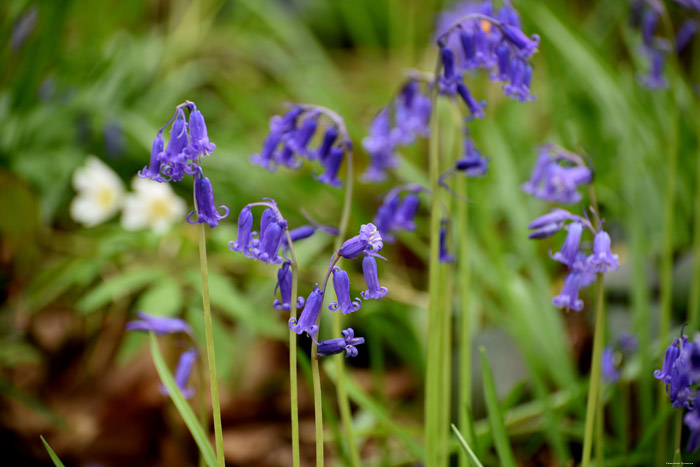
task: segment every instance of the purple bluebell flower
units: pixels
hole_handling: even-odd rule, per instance
[[[465,84],[461,83],[458,83],[456,88],[457,92],[460,96],[466,105],[470,113],[470,117],[467,118],[468,121],[477,118],[483,118],[484,114],[483,110],[486,105],[486,101],[476,101]]]
[[[184,150],[190,159],[195,159],[200,156],[206,156],[212,153],[216,146],[215,144],[210,142],[206,125],[204,118],[200,111],[194,107],[190,114],[189,122],[190,140],[190,145]]]
[[[179,359],[173,379],[185,399],[189,399],[193,397],[195,392],[191,386],[187,386],[198,355],[197,349],[191,348],[182,353]],[[159,389],[162,394],[166,396],[170,395],[166,387],[161,383],[159,385]]]
[[[337,139],[339,135],[339,130],[334,126],[330,126],[325,132],[321,144],[316,152],[316,158],[322,162],[329,156],[334,143]]]
[[[289,311],[291,308],[292,274],[289,261],[285,261],[279,269],[277,274],[278,280],[275,289],[275,294],[279,288],[281,300],[275,299],[273,303],[273,308],[276,310],[284,310]],[[297,308],[303,307],[305,301],[303,297],[297,297]]]
[[[568,212],[568,211],[561,209],[555,209],[550,212],[534,220],[528,226],[529,229],[534,229],[534,231],[529,234],[529,239],[540,239],[549,237],[560,231],[563,228],[565,220],[582,221],[583,219]]]
[[[383,108],[374,118],[370,126],[369,136],[363,140],[363,146],[370,157],[370,165],[362,177],[364,181],[371,182],[380,182],[386,179],[386,170],[395,168],[398,163],[398,159],[395,153],[395,147],[391,137],[391,127],[390,112],[388,108]]]
[[[545,179],[550,167],[556,164],[548,152],[541,152],[538,157],[529,180],[521,186],[522,190],[526,193],[534,195],[538,190],[540,186]]]
[[[679,28],[676,34],[675,41],[675,48],[676,52],[681,52],[692,40],[695,35],[698,31],[698,22],[693,19],[686,19],[683,23]]]
[[[664,361],[661,370],[654,370],[654,377],[664,383],[672,406],[677,408],[684,407],[689,409],[693,409],[695,394],[691,385],[698,382],[696,373],[692,371],[691,365],[694,347],[699,344],[689,342],[687,337],[681,334],[681,337],[674,340],[670,346],[666,349]]]
[[[393,242],[393,236],[391,236],[389,232],[393,227],[393,223],[400,201],[399,191],[395,190],[392,190],[384,197],[382,205],[378,209],[373,221],[377,228],[383,240]]]
[[[689,452],[695,452],[700,446],[700,404],[694,404],[694,409],[686,414],[684,417],[684,422],[690,431],[691,432],[687,442],[686,451]]]
[[[323,295],[316,283],[313,290],[306,300],[304,308],[298,321],[294,318],[289,319],[289,329],[300,335],[305,332],[313,337],[318,331],[318,325],[316,324],[323,300]]]
[[[641,84],[650,89],[655,90],[664,89],[668,87],[668,82],[664,76],[665,56],[665,51],[657,49],[648,49],[648,54],[650,58],[651,62],[650,70],[648,75],[639,77]]]
[[[224,204],[217,208],[215,204],[211,183],[207,177],[204,177],[200,168],[199,175],[195,177],[194,184],[194,190],[196,206],[196,210],[187,215],[187,222],[193,225],[196,224],[207,223],[212,228],[218,225],[219,220],[226,218],[229,213],[229,209]],[[191,218],[195,213],[197,216],[197,220],[192,222]],[[225,214],[219,214],[218,209],[223,209]]]
[[[157,335],[162,335],[180,333],[192,334],[190,326],[183,320],[179,318],[174,318],[151,315],[144,312],[137,312],[136,315],[139,319],[126,323],[126,331],[138,331],[153,332]]]
[[[381,235],[373,223],[362,224],[359,234],[345,241],[341,247],[338,254],[343,257],[348,259],[352,259],[362,254],[373,256],[383,248],[383,243]]]
[[[654,38],[659,19],[658,13],[652,8],[646,8],[642,15],[641,32],[643,43],[646,47],[652,48],[654,45]]]
[[[439,233],[439,262],[444,263],[450,263],[454,261],[454,256],[450,254],[447,248],[447,232],[446,221],[442,221]]]
[[[632,353],[636,351],[638,346],[638,342],[637,338],[633,335],[629,333],[624,333],[619,336],[617,343],[620,349],[624,353]]]
[[[431,103],[430,98],[421,91],[420,83],[414,80],[409,80],[401,90],[394,104],[394,128],[391,129],[391,140],[393,144],[402,146],[411,144],[415,141],[416,135],[425,136],[429,136],[429,122],[431,111]]]
[[[509,80],[511,76],[510,71],[511,55],[509,46],[504,42],[499,45],[496,49],[497,65],[497,71],[490,74],[490,78],[495,81],[500,81],[505,82]]]
[[[343,337],[321,342],[318,346],[316,356],[319,357],[327,356],[337,354],[344,352],[346,357],[353,357],[357,356],[358,352],[356,348],[357,345],[364,344],[365,340],[361,337],[354,337],[354,331],[351,327],[342,331]]]
[[[281,149],[276,152],[274,157],[275,161],[278,165],[282,165],[294,170],[295,170],[301,167],[302,163],[298,158],[291,144],[295,137],[295,133],[292,132],[285,135]]]
[[[141,171],[138,172],[138,176],[142,178],[150,178],[158,182],[162,182],[166,181],[160,173],[161,164],[164,148],[164,140],[162,134],[162,129],[157,134],[152,145],[151,156],[149,165],[144,167]]]
[[[582,198],[578,190],[580,186],[591,183],[593,178],[593,172],[584,165],[581,157],[550,145],[544,145],[539,148],[539,155],[529,181],[522,185],[523,191],[546,201],[570,204],[579,202]]]
[[[455,72],[455,60],[453,51],[448,46],[443,46],[440,50],[442,64],[443,66],[443,73],[438,82],[438,88],[440,93],[444,95],[455,95],[458,90],[458,85],[463,77]]]
[[[10,48],[14,51],[18,51],[35,28],[39,14],[39,10],[35,4],[15,20],[10,39]]]
[[[324,173],[315,178],[319,181],[330,186],[337,188],[342,187],[342,181],[337,176],[344,157],[345,152],[343,148],[338,146],[333,146],[330,151],[330,154],[323,160],[322,164],[325,169]]]
[[[535,33],[530,37],[526,36],[519,27],[506,23],[502,23],[500,29],[507,40],[512,44],[519,55],[526,59],[531,57],[537,50],[540,38]]]
[[[279,132],[270,132],[267,136],[263,144],[263,147],[260,153],[251,156],[250,161],[254,164],[258,165],[270,171],[275,170],[275,162],[274,157],[276,148],[282,140],[283,134]]]
[[[388,290],[386,287],[380,287],[378,280],[377,266],[376,259],[370,255],[365,255],[362,264],[364,276],[368,289],[361,293],[363,300],[375,299],[379,299],[383,297],[387,294]]]
[[[194,175],[197,169],[196,165],[188,160],[184,150],[188,146],[189,140],[189,136],[187,132],[187,125],[182,108],[176,111],[177,116],[171,127],[171,137],[165,150],[162,154],[160,170],[162,174],[167,176],[169,181],[181,181],[185,174]]]
[[[467,136],[464,139],[464,146],[465,152],[463,156],[455,162],[455,169],[460,172],[464,173],[468,178],[480,177],[484,175],[488,172],[488,166],[489,158],[482,157],[481,152],[476,147],[473,140]]]
[[[417,214],[420,203],[418,195],[414,193],[409,193],[404,196],[393,217],[391,228],[393,230],[405,230],[410,232],[415,230],[416,226],[414,220]]]
[[[681,353],[679,346],[679,339],[674,339],[671,345],[664,351],[664,359],[661,370],[655,370],[653,374],[655,378],[667,384],[669,384],[671,380],[674,367],[676,362],[679,358]]]
[[[229,242],[229,249],[232,251],[243,252],[248,248],[251,242],[252,238],[251,232],[253,223],[253,217],[250,206],[245,206],[239,215],[238,222],[238,231],[237,240]]]
[[[289,139],[288,146],[297,154],[308,159],[312,158],[307,147],[313,137],[318,126],[317,115],[312,114],[305,118],[298,131],[294,135],[294,137]]]
[[[581,272],[577,271],[572,271],[566,277],[564,286],[560,294],[554,297],[552,301],[553,305],[561,309],[565,309],[577,311],[581,311],[583,308],[583,301],[578,298],[579,289],[581,286]]]
[[[573,222],[568,227],[568,233],[561,250],[551,256],[553,259],[567,265],[570,269],[574,268],[575,263],[577,262],[583,229],[583,225],[578,222]]]
[[[530,88],[532,76],[532,69],[531,65],[519,58],[512,58],[509,69],[510,74],[509,79],[510,83],[503,85],[503,90],[506,95],[521,102],[532,101],[536,100],[536,96],[530,92]]]
[[[612,254],[610,247],[611,245],[611,240],[609,234],[601,229],[595,236],[594,239],[593,251],[586,261],[589,268],[596,272],[603,272],[614,271],[619,268],[618,255]]]
[[[282,220],[270,223],[266,228],[259,242],[259,246],[253,248],[250,256],[266,263],[276,264],[280,264],[283,262],[283,258],[278,254],[281,246],[286,226],[286,221]]]
[[[280,143],[294,137],[294,133],[297,125],[297,120],[303,112],[303,108],[296,106],[291,109],[283,116],[274,116],[270,119],[269,126],[270,131],[265,140],[261,153],[251,156],[251,162],[264,168],[270,171],[274,170],[277,163],[281,160],[290,165],[294,164],[293,150],[285,143],[279,154],[276,150]]]
[[[362,302],[359,298],[351,299],[350,294],[350,282],[347,272],[336,266],[333,269],[333,284],[337,299],[329,304],[329,310],[334,311],[340,310],[343,314],[351,313],[358,310],[362,307]]]
[[[601,371],[602,377],[610,383],[614,383],[618,381],[620,377],[620,373],[616,366],[614,355],[614,351],[612,347],[606,346],[603,350],[601,361]]]

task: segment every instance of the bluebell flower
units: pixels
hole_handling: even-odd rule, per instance
[[[577,261],[583,229],[583,225],[578,222],[573,222],[568,227],[568,233],[561,250],[553,255],[552,256],[553,259],[567,265],[570,269],[575,267],[574,266]]]
[[[695,452],[700,446],[700,404],[694,404],[694,409],[688,412],[684,417],[684,422],[690,431],[691,432],[687,442],[686,451],[689,452]]]
[[[681,334],[680,338],[675,339],[665,352],[664,361],[661,370],[654,370],[654,377],[664,383],[672,406],[678,408],[683,407],[692,409],[695,397],[694,389],[690,386],[698,382],[696,373],[692,371],[691,365],[694,348],[697,344],[689,342],[687,337]]]
[[[468,178],[480,177],[484,175],[488,172],[488,166],[489,158],[482,157],[481,152],[476,147],[472,139],[467,136],[464,139],[464,146],[465,152],[463,156],[455,162],[455,169],[459,172],[464,173]]]
[[[344,352],[346,357],[353,357],[357,356],[358,352],[356,348],[357,345],[364,344],[365,340],[361,337],[354,337],[354,331],[351,327],[342,331],[343,337],[321,342],[318,346],[316,356],[319,357],[327,356],[337,354]]]
[[[510,80],[511,76],[510,70],[511,56],[511,49],[506,43],[502,43],[496,48],[497,66],[497,71],[490,74],[490,78],[495,81],[501,81],[505,82]]]
[[[648,53],[651,62],[649,74],[645,76],[641,76],[639,79],[642,84],[649,89],[656,90],[664,89],[668,87],[668,82],[664,76],[665,56],[666,52],[658,49],[648,49]]]
[[[325,169],[324,173],[315,178],[319,181],[330,186],[337,188],[342,186],[342,181],[337,176],[344,157],[344,149],[341,147],[335,146],[330,149],[330,154],[321,162]]]
[[[561,209],[555,209],[550,212],[532,221],[528,226],[529,229],[535,229],[529,235],[529,239],[540,239],[549,237],[560,231],[563,227],[565,221],[570,220],[581,222],[583,219],[568,212],[568,211]]]
[[[394,104],[394,126],[391,130],[391,139],[394,144],[403,146],[411,144],[415,141],[416,135],[425,136],[429,136],[429,122],[431,111],[431,103],[430,98],[421,91],[420,83],[414,80],[410,80],[402,88]]]
[[[249,256],[266,263],[279,264],[283,263],[283,258],[278,254],[281,247],[286,226],[286,221],[280,220],[271,223],[267,226],[260,239],[257,247],[253,247]]]
[[[297,154],[308,159],[312,158],[307,147],[313,137],[318,126],[317,116],[316,114],[312,114],[305,118],[298,131],[294,135],[294,137],[289,139],[288,146]]]
[[[501,23],[500,29],[505,37],[515,49],[517,54],[526,59],[531,57],[537,50],[540,38],[535,33],[530,37],[526,36],[519,27],[506,23]]]
[[[200,111],[195,108],[190,113],[189,123],[190,141],[189,146],[185,148],[185,152],[191,159],[195,159],[200,156],[206,156],[212,153],[216,146],[215,144],[210,142],[206,125],[204,118]]]
[[[367,300],[372,299],[378,299],[383,297],[388,293],[388,289],[379,285],[376,259],[371,255],[364,255],[362,266],[364,276],[368,289],[361,293],[363,299]]]
[[[219,220],[226,218],[229,214],[229,210],[224,204],[217,208],[215,204],[211,183],[207,177],[204,177],[200,168],[199,175],[195,177],[194,184],[194,190],[196,206],[196,210],[187,215],[187,222],[191,224],[196,224],[207,223],[212,228],[218,225]],[[195,213],[197,216],[197,220],[192,222],[191,218]],[[223,209],[225,214],[219,214],[218,209]]]
[[[389,242],[393,242],[393,237],[389,232],[394,226],[394,220],[400,201],[399,190],[391,190],[384,198],[382,204],[378,209],[373,221],[383,239]]]
[[[269,171],[273,171],[275,168],[275,159],[274,159],[276,148],[282,140],[283,134],[279,132],[270,132],[266,137],[261,152],[250,157],[250,161],[254,164],[261,166]]]
[[[195,392],[193,388],[187,385],[189,380],[198,355],[197,349],[191,348],[182,353],[179,359],[173,379],[185,399],[189,399],[193,397]],[[161,383],[158,388],[162,394],[166,396],[170,395],[166,387]]]
[[[340,310],[343,314],[351,313],[358,310],[362,307],[362,301],[358,298],[352,300],[350,296],[350,282],[347,272],[336,266],[333,269],[333,284],[337,299],[329,304],[329,310],[334,311]]]
[[[245,206],[239,215],[238,222],[238,231],[237,240],[229,242],[229,248],[231,251],[244,252],[250,245],[252,238],[251,232],[253,223],[253,215],[249,206]]]
[[[288,311],[291,309],[292,281],[292,273],[289,261],[285,261],[279,269],[277,274],[278,280],[275,289],[275,294],[279,288],[281,300],[275,299],[273,303],[273,308],[276,310],[284,310]],[[304,306],[305,301],[303,297],[297,297],[297,308],[300,308]]]
[[[386,170],[395,168],[398,163],[398,159],[395,153],[395,146],[391,137],[391,127],[390,112],[388,108],[383,108],[374,118],[370,126],[369,135],[363,141],[363,146],[370,157],[370,165],[362,177],[364,181],[371,182],[379,182],[386,179]]]
[[[483,118],[484,114],[483,110],[486,105],[486,101],[476,101],[469,91],[466,85],[460,82],[456,86],[456,90],[466,105],[471,115],[466,119],[469,121],[475,118]]]
[[[613,348],[610,346],[606,346],[603,350],[601,361],[601,371],[602,377],[610,383],[614,383],[618,381],[620,377],[620,373],[616,366],[614,352]]]
[[[189,143],[189,136],[187,132],[187,124],[182,109],[178,109],[176,118],[171,127],[171,137],[165,150],[162,154],[161,165],[160,170],[162,174],[168,177],[167,181],[181,181],[185,174],[194,175],[197,169],[195,164],[189,161],[185,153],[185,149]]]
[[[339,130],[334,126],[330,126],[325,132],[323,137],[322,142],[316,152],[316,158],[322,162],[329,156],[332,148],[339,135]]]
[[[397,208],[394,215],[391,226],[391,230],[405,230],[410,232],[415,230],[416,226],[414,220],[417,214],[420,203],[418,195],[414,193],[408,193],[403,198],[400,204]]]
[[[529,181],[522,185],[523,191],[545,201],[555,202],[568,204],[581,202],[582,197],[578,190],[580,186],[591,183],[593,178],[593,172],[584,165],[582,158],[576,154],[565,151],[552,145],[544,145],[539,148],[539,155]]]
[[[593,252],[587,259],[587,264],[592,271],[599,272],[615,271],[619,268],[618,255],[612,254],[610,247],[611,247],[611,240],[608,233],[601,229],[595,236],[594,239]]]
[[[318,331],[318,325],[316,324],[323,300],[323,295],[316,283],[313,290],[306,300],[304,308],[298,321],[294,318],[289,319],[289,329],[300,335],[305,332],[313,337]]]
[[[449,47],[443,46],[440,50],[443,72],[442,76],[438,79],[438,88],[440,93],[444,95],[456,95],[458,83],[461,83],[462,76],[455,73],[455,63],[454,54]]]
[[[450,263],[454,261],[454,256],[450,254],[447,248],[447,232],[446,221],[442,221],[439,233],[439,262],[444,263]]]
[[[303,113],[303,109],[297,105],[291,109],[283,116],[274,116],[270,119],[269,126],[270,131],[265,140],[261,153],[251,156],[251,162],[264,168],[270,171],[274,170],[276,165],[279,161],[279,157],[286,158],[280,155],[275,151],[284,138],[289,139],[296,128],[298,118]],[[290,153],[290,157],[294,155],[291,149],[287,149]]]
[[[675,49],[677,53],[682,51],[692,41],[693,37],[697,34],[698,30],[698,22],[693,19],[686,19],[683,23],[679,28],[676,34],[675,39]],[[697,2],[700,3],[700,0]]]
[[[510,75],[509,78],[510,83],[503,85],[503,90],[506,95],[516,100],[523,102],[530,101],[534,101],[536,97],[530,90],[532,75],[532,67],[526,62],[519,58],[512,58],[509,68]]]
[[[159,182],[164,182],[165,180],[160,173],[161,166],[164,147],[164,140],[162,134],[162,130],[160,130],[153,142],[152,147],[150,161],[149,165],[144,167],[141,171],[138,172],[138,176],[142,178],[149,178]]]
[[[192,334],[191,328],[184,320],[177,318],[166,317],[151,315],[144,312],[137,312],[136,315],[139,319],[127,323],[125,328],[129,331],[138,331],[153,332],[157,335],[161,335],[181,333]]]
[[[622,333],[618,339],[618,345],[622,352],[627,353],[631,353],[636,351],[638,346],[638,342],[637,338],[633,335],[629,333]]]
[[[654,46],[654,39],[659,20],[659,16],[654,8],[646,8],[642,14],[641,31],[642,39],[645,46],[650,48]]]
[[[338,252],[340,256],[348,259],[352,259],[362,254],[374,256],[383,248],[383,243],[381,235],[373,223],[362,224],[359,234],[345,241]]]
[[[567,309],[577,311],[581,311],[583,308],[583,301],[578,298],[579,290],[581,286],[581,271],[572,271],[566,277],[564,286],[560,294],[554,297],[552,301],[553,305],[561,309]]]

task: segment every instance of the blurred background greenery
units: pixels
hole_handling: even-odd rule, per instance
[[[183,222],[164,234],[123,231],[116,217],[98,227],[84,228],[70,218],[71,177],[92,153],[117,172],[128,188],[136,172],[147,164],[153,137],[179,103],[192,99],[205,116],[216,152],[203,163],[219,204],[227,204],[233,214],[210,234],[209,261],[227,457],[231,465],[287,465],[291,454],[285,346],[286,320],[271,308],[276,269],[228,252],[240,208],[263,197],[275,198],[293,227],[305,223],[300,207],[322,224],[336,224],[342,193],[312,180],[312,168],[270,173],[248,163],[266,136],[268,119],[288,101],[325,105],[343,115],[355,144],[360,173],[368,162],[360,143],[374,114],[393,97],[408,68],[431,70],[437,53],[430,40],[435,14],[448,3],[440,0],[358,0],[42,1],[8,0],[0,5],[0,256],[0,450],[15,465],[49,465],[38,435],[43,434],[64,461],[73,465],[191,465],[197,461],[196,447],[167,399],[160,396],[144,335],[124,335],[124,325],[137,310],[184,317],[202,334],[195,229]],[[680,112],[679,170],[675,177],[674,324],[684,321],[689,287],[698,118],[694,97],[679,74],[667,74],[677,93],[647,91],[635,77],[648,66],[638,49],[639,36],[628,26],[628,2],[515,1],[527,31],[541,35],[540,51],[534,58],[534,104],[509,101],[484,73],[469,79],[474,94],[488,100],[487,117],[472,124],[473,138],[492,164],[488,177],[470,183],[471,310],[479,327],[474,341],[488,350],[516,455],[523,465],[550,465],[555,451],[578,459],[583,431],[586,375],[590,366],[592,290],[583,293],[585,311],[566,314],[549,304],[563,283],[564,271],[547,257],[558,241],[529,242],[526,225],[547,208],[520,191],[535,160],[534,146],[549,141],[589,155],[596,170],[595,188],[622,267],[608,278],[609,341],[626,331],[654,336],[658,310],[658,274],[671,113]],[[417,231],[384,248],[390,264],[379,267],[389,300],[370,304],[345,321],[368,340],[351,367],[355,419],[367,465],[399,465],[414,462],[420,452],[427,296],[428,210],[424,202]],[[651,376],[660,353],[655,343],[625,365],[624,389],[608,387],[607,398],[629,398],[629,404],[609,404],[606,443],[609,465],[645,465],[657,435],[659,414],[669,414],[653,404],[659,385]],[[394,180],[380,186],[357,184],[350,231],[371,220],[383,194],[397,181],[427,182],[426,140],[406,150]],[[320,235],[299,244],[302,295],[323,277],[333,238]],[[479,453],[486,466],[497,463],[479,390],[473,398]],[[306,378],[302,395],[302,459],[313,461],[313,416]],[[326,393],[328,431],[337,435],[330,367]],[[191,181],[172,186],[191,208]],[[357,293],[363,281],[358,263],[349,272]],[[329,459],[343,459],[330,442]]]

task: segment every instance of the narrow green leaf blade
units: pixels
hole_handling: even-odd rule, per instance
[[[488,412],[488,416],[494,440],[495,447],[502,465],[509,467],[514,467],[517,465],[514,458],[506,431],[493,376],[486,354],[485,348],[483,346],[479,348],[481,357],[484,393]]]
[[[185,399],[174,381],[172,375],[163,358],[158,347],[155,335],[151,332],[150,337],[151,354],[159,376],[162,382],[167,389],[173,402],[193,437],[199,448],[206,463],[211,467],[216,467],[217,463],[216,457],[208,438],[189,404]]]
[[[43,436],[40,435],[41,440],[43,444],[51,459],[56,467],[64,467],[64,464],[62,462],[50,446]]]
[[[475,454],[471,449],[463,437],[461,433],[454,424],[451,424],[451,427],[454,433],[472,465],[476,467],[483,467],[483,466]]]

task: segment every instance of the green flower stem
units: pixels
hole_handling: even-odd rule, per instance
[[[315,424],[316,461],[316,465],[320,467],[324,466],[324,443],[323,422],[322,405],[321,388],[319,364],[319,360],[316,356],[317,350],[317,345],[312,343],[310,355],[311,359],[314,400]]]
[[[440,386],[440,365],[441,321],[440,298],[441,285],[440,280],[439,247],[440,211],[439,196],[439,170],[440,166],[438,100],[437,86],[433,86],[431,97],[430,136],[429,141],[429,169],[431,192],[429,282],[428,332],[426,367],[425,410],[426,466],[431,467],[438,465],[440,441],[440,399],[441,395]],[[438,77],[441,65],[439,57],[436,66],[435,76]]]
[[[590,380],[587,403],[584,439],[583,458],[581,463],[582,467],[588,467],[590,464],[592,443],[596,409],[598,403],[600,391],[601,365],[601,358],[603,343],[603,338],[605,323],[604,298],[604,290],[603,273],[597,273],[597,295],[595,325],[593,351]]]
[[[298,401],[297,368],[297,334],[290,330],[289,333],[289,362],[290,384],[291,417],[292,439],[292,445],[293,463],[294,467],[300,467],[299,430]],[[290,306],[290,318],[297,318],[297,313],[296,306],[298,290],[298,267],[294,249],[288,229],[285,229],[285,233],[289,247],[291,259],[292,283]]]
[[[698,138],[696,142],[698,155],[697,154],[696,177],[696,187],[694,203],[695,208],[694,213],[693,242],[693,266],[691,280],[690,284],[700,284],[700,116],[697,120],[698,126]],[[700,310],[700,287],[695,286],[691,286],[689,295],[688,312],[687,322],[689,323],[689,329],[693,332],[698,328],[698,314]],[[697,109],[700,110],[700,104]],[[700,59],[696,61],[700,62]]]
[[[680,451],[681,442],[682,428],[683,414],[683,410],[677,410],[676,423],[675,431],[675,435],[674,456]]]
[[[604,414],[603,387],[602,383],[599,387],[599,392],[596,405],[596,436],[595,444],[596,454],[596,466],[604,466],[604,425],[605,421]]]
[[[212,321],[210,301],[207,264],[205,224],[201,223],[198,230],[199,244],[200,266],[202,282],[202,293],[205,329],[205,336],[210,382],[211,399],[214,424],[217,461],[217,465],[221,467],[225,466],[220,404],[219,399],[218,382],[215,358]]]
[[[346,374],[344,370],[345,360],[344,356],[341,354],[332,357],[335,363],[337,375],[336,390],[336,395],[346,440],[348,447],[350,458],[350,464],[354,467],[359,467],[361,464],[359,452],[355,438],[352,422],[352,418],[345,380]],[[347,170],[345,194],[338,235],[336,237],[334,251],[339,250],[345,237],[349,220],[351,209],[351,203],[353,192],[353,156],[351,151],[347,151],[346,156]],[[332,326],[333,337],[337,337],[341,335],[341,313],[333,313]]]

